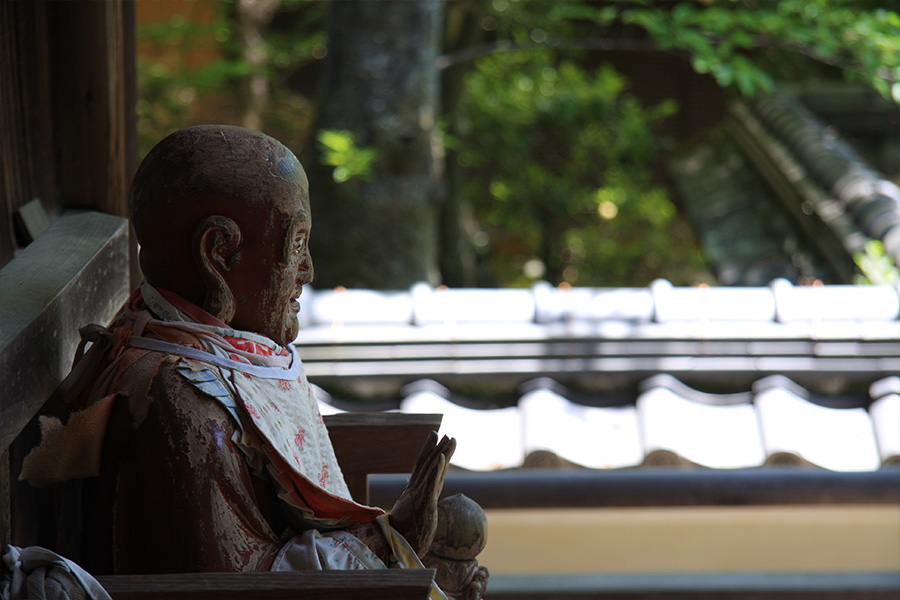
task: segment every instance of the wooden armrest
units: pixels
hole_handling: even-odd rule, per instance
[[[38,411],[68,371],[79,340],[77,325],[93,323],[107,324],[128,297],[128,225],[126,219],[99,213],[81,213],[61,216],[49,228],[1,270],[2,292],[0,296],[0,379],[4,388],[0,398],[0,449],[5,449]]]
[[[440,414],[366,413],[341,413],[324,417],[337,458],[353,499],[363,504],[368,504],[368,474],[373,473],[408,473],[412,471],[417,457],[430,432],[438,430],[442,419]]]
[[[430,568],[409,570],[278,572],[209,573],[103,576],[96,578],[114,600],[233,600],[251,598],[258,600],[285,600],[289,599],[318,600],[427,600],[435,574]]]

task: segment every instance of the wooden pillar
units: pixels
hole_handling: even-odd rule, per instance
[[[0,267],[12,259],[16,246],[13,224],[13,212],[34,198],[39,198],[46,212],[54,217],[60,213],[55,184],[56,179],[52,151],[53,132],[50,101],[51,96],[49,67],[46,1],[29,2],[0,2],[0,124],[0,243]]]
[[[121,216],[127,216],[127,190],[136,165],[135,71],[134,60],[134,7],[132,2],[120,0],[99,2],[81,0],[49,3],[49,33],[53,42],[50,49],[53,92],[54,142],[59,178],[59,191],[66,206],[86,207]]]
[[[0,1],[0,154],[0,268],[9,263],[18,247],[13,224],[14,211],[37,197],[52,221],[67,207],[82,207],[125,217],[127,210],[127,190],[137,162],[134,0],[72,0],[64,2],[50,0]],[[62,375],[41,372],[22,395],[4,389],[0,426],[4,434],[0,449],[0,543],[12,539],[10,508],[11,467],[9,445],[21,431],[22,422],[13,423],[10,409],[28,405],[31,416]],[[66,304],[66,310],[49,310],[50,302],[32,308],[47,315],[42,332],[64,332],[46,340],[53,356],[64,354],[53,366],[69,364],[74,347],[60,341],[86,323],[80,312],[83,293],[73,303]],[[102,257],[90,264],[107,273],[122,260]],[[57,247],[45,248],[47,264],[67,261]],[[9,299],[16,286],[0,275],[0,297]],[[113,311],[125,298],[108,295],[101,297],[92,309],[113,302]],[[23,376],[18,370],[0,368],[6,387],[13,375]],[[17,358],[27,363],[32,357],[21,352]],[[76,238],[87,234],[79,230]],[[106,289],[92,285],[91,290]]]
[[[11,543],[10,489],[9,449],[4,449],[0,454],[0,551],[7,544]]]
[[[27,2],[0,2],[0,124],[0,244],[0,267],[11,259],[16,248],[12,215],[16,209],[37,197],[52,220],[66,207],[84,207],[122,216],[127,215],[127,191],[137,163],[134,0],[73,0],[65,2],[35,0]]]

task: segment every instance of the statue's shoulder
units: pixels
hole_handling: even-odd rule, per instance
[[[99,380],[101,389],[95,390],[104,396],[114,394],[127,401],[134,428],[141,426],[150,414],[153,419],[166,419],[173,414],[182,415],[199,412],[213,416],[221,413],[222,404],[233,404],[227,382],[218,369],[201,362],[172,353],[148,350],[140,348],[126,348],[113,362]],[[209,400],[219,400],[213,404]]]

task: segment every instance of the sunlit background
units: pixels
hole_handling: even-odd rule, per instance
[[[721,284],[665,166],[693,140],[723,120],[729,100],[767,92],[782,84],[827,84],[849,80],[869,98],[893,104],[900,97],[897,24],[889,1],[859,3],[831,0],[770,2],[626,2],[513,0],[426,2],[416,11],[393,13],[355,23],[343,13],[329,22],[330,2],[304,0],[159,0],[137,3],[140,146],[142,155],[169,131],[194,123],[223,122],[261,129],[291,146],[311,172],[319,212],[345,196],[361,204],[377,201],[372,189],[401,170],[397,134],[376,134],[376,105],[386,104],[385,112],[405,103],[432,121],[410,136],[429,136],[427,149],[417,142],[400,153],[431,153],[413,168],[427,170],[428,185],[412,184],[394,202],[427,204],[425,216],[394,220],[395,227],[428,228],[432,238],[407,249],[428,264],[401,265],[393,276],[374,281],[358,274],[314,235],[314,250],[321,265],[316,285],[403,289],[418,280],[455,287],[528,286],[539,280],[566,286],[645,286],[659,277],[678,285]],[[414,97],[399,84],[388,101],[373,96],[348,61],[329,63],[329,55],[349,56],[345,48],[372,38],[381,66],[366,73],[376,79],[393,70],[424,70],[405,79],[407,87],[432,86]],[[895,181],[900,175],[897,140],[888,121],[881,138],[869,131],[855,139],[858,149]],[[387,19],[432,18],[436,34],[404,45],[395,36],[418,27],[411,22],[385,30]],[[409,126],[409,117],[397,117],[396,130]]]
[[[839,271],[820,266],[797,233],[765,210],[760,221],[775,235],[786,266],[780,272],[769,249],[755,255],[754,225],[727,202],[729,196],[755,193],[731,138],[746,102],[789,89],[823,120],[826,147],[839,138],[887,181],[900,182],[900,19],[891,0],[516,1],[370,2],[366,13],[349,14],[349,3],[302,0],[157,0],[137,3],[140,154],[169,132],[191,124],[222,122],[264,130],[293,148],[311,176],[314,215],[315,292],[304,293],[300,349],[315,384],[320,376],[346,397],[387,394],[384,371],[405,364],[458,360],[440,374],[456,384],[450,401],[433,395],[418,411],[441,412],[464,443],[456,462],[471,458],[477,469],[516,468],[526,452],[505,437],[517,438],[525,399],[520,388],[503,387],[505,407],[497,407],[498,371],[466,381],[455,372],[465,360],[502,362],[565,325],[566,357],[629,365],[591,378],[572,366],[558,369],[594,411],[630,411],[633,448],[602,441],[621,460],[592,469],[647,467],[636,411],[637,360],[659,360],[651,370],[691,363],[675,375],[718,393],[702,413],[719,420],[727,393],[740,391],[750,439],[759,445],[755,383],[761,372],[777,372],[796,357],[771,352],[772,367],[739,369],[695,366],[718,362],[729,338],[750,348],[736,358],[765,362],[752,353],[779,337],[796,335],[820,349],[843,340],[829,319],[873,332],[872,344],[896,334],[896,294],[888,290],[886,316],[857,316],[837,294],[812,318],[800,304],[791,318],[782,311],[801,286],[896,283],[899,271],[879,240],[860,241]],[[896,505],[672,506],[490,511],[491,541],[481,560],[498,574],[615,572],[882,572],[900,569],[900,524]],[[722,464],[724,450],[746,451],[727,426],[703,424],[683,387],[676,390],[663,423],[680,442],[693,443],[712,469],[757,467],[767,460],[761,445],[750,463]],[[869,427],[867,385],[879,378],[888,358],[863,376],[828,375],[814,365],[800,382],[819,399],[832,392],[862,400],[851,409]],[[580,457],[596,449],[579,405],[562,397],[538,428]],[[717,302],[695,293],[724,285],[757,287]],[[577,343],[580,336],[634,346],[639,350],[599,350]],[[746,251],[747,273],[738,273],[722,256]],[[354,379],[341,365],[345,348],[357,371],[372,370]],[[479,415],[457,405],[467,395],[481,399]],[[543,322],[541,297],[559,312]],[[874,442],[868,440],[864,458],[877,467]],[[496,288],[525,288],[515,302]],[[425,358],[420,342],[443,345]],[[494,288],[470,297],[455,288]],[[806,411],[823,410],[798,391]],[[531,351],[542,369],[554,359]],[[674,359],[668,345],[689,348]],[[839,446],[837,462],[853,454]],[[606,288],[635,288],[603,295]],[[641,337],[657,341],[648,351]]]

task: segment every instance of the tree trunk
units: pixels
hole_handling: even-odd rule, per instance
[[[471,239],[474,232],[473,220],[468,202],[461,192],[461,171],[456,150],[448,149],[445,162],[446,178],[446,193],[440,205],[440,266],[443,283],[451,287],[474,287],[476,283],[476,257]],[[444,53],[449,54],[474,45],[483,39],[484,33],[481,23],[488,10],[489,4],[480,0],[458,1],[448,4],[444,45]],[[467,61],[449,66],[442,71],[441,103],[448,134],[453,137],[460,137],[457,115],[464,88],[464,76],[472,63]]]
[[[330,4],[328,53],[320,105],[315,130],[346,130],[353,134],[357,147],[374,147],[378,153],[370,177],[355,177],[338,184],[332,179],[332,168],[321,164],[316,141],[310,141],[303,159],[309,174],[313,215],[312,253],[316,268],[315,286],[320,289],[338,285],[379,289],[405,289],[418,281],[438,282],[436,209],[435,200],[440,189],[442,174],[440,142],[436,122],[438,111],[438,76],[435,64],[444,2],[395,0],[349,0]]]
[[[268,104],[269,92],[268,80],[265,70],[268,56],[262,32],[271,20],[281,0],[239,0],[236,9],[236,22],[243,49],[242,53],[250,68],[250,74],[242,81],[243,93],[243,111],[242,124],[246,127],[257,130],[262,128],[262,116]]]

